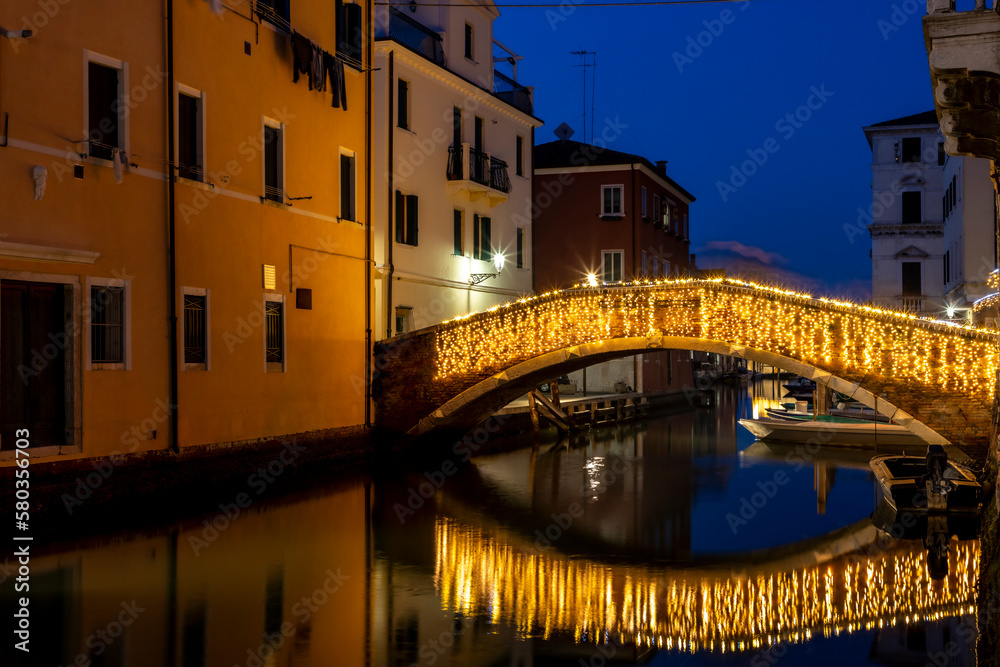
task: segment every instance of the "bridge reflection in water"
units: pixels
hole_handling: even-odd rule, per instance
[[[570,635],[578,642],[607,641],[668,649],[740,651],[785,641],[802,642],[817,634],[829,636],[974,613],[980,549],[978,541],[951,543],[949,576],[934,582],[927,575],[926,553],[919,543],[901,542],[882,551],[876,545],[816,565],[790,570],[749,574],[733,571],[681,570],[605,563],[569,558],[528,548],[479,528],[439,515],[435,527],[436,560],[435,580],[444,609],[464,615],[488,615],[492,621],[514,628],[520,637]]]

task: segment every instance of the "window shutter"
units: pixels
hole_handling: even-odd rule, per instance
[[[418,197],[415,195],[407,195],[407,242],[414,246],[418,245]]]
[[[397,190],[395,194],[395,218],[396,228],[395,239],[397,243],[405,243],[404,226],[404,198],[402,193]]]
[[[483,217],[481,218],[483,230],[482,228],[481,238],[482,244],[481,258],[485,260],[492,260],[493,258],[491,238],[491,218],[487,217]]]
[[[480,234],[480,217],[478,214],[474,214],[474,223],[473,225],[474,231],[473,247],[474,259],[481,259]]]

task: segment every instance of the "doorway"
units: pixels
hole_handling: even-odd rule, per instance
[[[0,445],[5,450],[14,448],[14,434],[17,429],[29,429],[31,446],[62,445],[66,440],[66,349],[72,338],[65,332],[65,285],[57,284],[11,281],[4,281],[0,287]]]

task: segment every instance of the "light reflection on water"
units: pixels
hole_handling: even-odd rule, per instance
[[[725,389],[713,410],[689,410],[639,426],[605,431],[570,442],[509,448],[465,463],[428,498],[414,494],[435,464],[399,473],[379,470],[296,496],[257,499],[235,519],[220,519],[220,511],[171,526],[37,548],[32,559],[32,622],[37,631],[31,663],[15,662],[9,640],[0,649],[1,664],[197,667],[245,665],[251,667],[519,665],[652,663],[749,664],[779,641],[784,664],[865,664],[868,660],[925,662],[973,621],[979,541],[951,543],[949,575],[940,583],[928,580],[925,550],[921,541],[879,542],[867,518],[873,507],[871,482],[857,454],[824,453],[797,471],[737,429],[735,421],[750,404],[740,390]],[[734,534],[725,517],[780,469],[791,481]],[[13,608],[11,580],[0,585],[2,609]],[[971,647],[966,640],[953,664],[972,664]],[[122,625],[124,609],[142,609]]]

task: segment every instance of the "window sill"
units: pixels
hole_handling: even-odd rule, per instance
[[[625,213],[602,213],[597,216],[604,220],[609,221],[613,221],[620,220],[625,218]]]
[[[290,210],[291,206],[282,202],[275,201],[267,198],[261,195],[260,199],[261,203],[268,206],[282,210]]]
[[[363,62],[355,59],[342,53],[338,52],[337,55],[342,62],[348,67],[360,73],[364,70]]]
[[[284,362],[266,362],[266,373],[283,373],[285,369],[284,368]]]
[[[207,363],[182,363],[182,371],[207,371]]]
[[[175,176],[175,183],[192,187],[208,191],[214,190],[215,186],[214,184],[178,176]]]
[[[398,125],[397,124],[396,129],[413,136],[416,137],[417,135],[415,131],[409,127],[402,127]]]
[[[91,362],[89,370],[97,371],[104,370],[126,370],[124,363]]]
[[[77,454],[83,453],[81,445],[44,445],[39,447],[32,446],[27,449],[31,458],[36,458]],[[16,450],[10,449],[0,452],[0,461],[7,461],[16,459]]]

